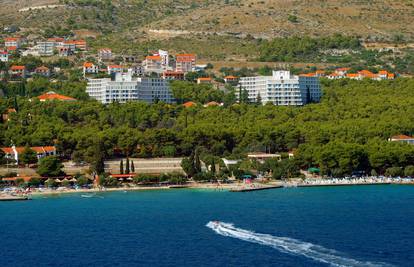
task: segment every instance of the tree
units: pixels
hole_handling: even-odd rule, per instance
[[[408,165],[410,166],[406,166],[404,170],[404,175],[408,177],[414,177],[414,166],[412,165]]]
[[[260,104],[258,105],[262,104],[262,99],[260,93],[258,93],[256,100],[256,104]]]
[[[29,186],[38,187],[41,183],[40,179],[33,177],[31,178],[30,179],[28,183]]]
[[[38,174],[44,177],[56,177],[64,175],[63,168],[64,166],[56,156],[49,156],[41,159],[38,166],[37,171]]]
[[[125,174],[129,174],[130,172],[130,164],[129,157],[126,158]]]
[[[393,177],[397,177],[402,176],[404,172],[402,168],[400,167],[389,167],[391,168],[387,168],[385,174],[387,176]]]
[[[88,178],[84,176],[81,176],[76,179],[78,181],[76,182],[79,186],[83,186],[89,184],[89,182],[90,182]]]
[[[124,168],[123,163],[123,159],[121,159],[120,164],[120,174],[124,174]]]
[[[4,151],[0,149],[0,165],[4,164],[5,162],[6,164],[5,153],[3,152]]]
[[[91,166],[90,165],[91,171],[92,171],[99,175],[100,174],[104,173],[105,169],[104,161],[105,159],[105,155],[104,144],[101,139],[99,141],[95,143],[93,151]]]
[[[131,172],[134,173],[135,173],[135,170],[134,161],[131,161]]]
[[[29,164],[33,164],[38,162],[37,153],[33,150],[27,145],[26,145],[23,151],[19,156],[19,163],[25,164],[25,165]]]

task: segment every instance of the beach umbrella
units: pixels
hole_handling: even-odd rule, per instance
[[[57,183],[61,183],[62,181],[59,179],[55,179],[56,184]]]
[[[76,182],[78,181],[74,178],[73,178],[68,181],[72,182]]]
[[[49,183],[53,181],[53,179],[48,178],[45,182],[45,183]]]

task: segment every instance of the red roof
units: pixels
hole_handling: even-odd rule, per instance
[[[147,56],[146,59],[149,60],[161,61],[161,56]]]
[[[45,66],[41,66],[39,67],[38,67],[34,70],[39,71],[49,71],[49,68]]]
[[[338,68],[335,70],[339,72],[340,71],[341,72],[348,71],[351,69],[349,68]]]
[[[24,66],[12,65],[10,69],[14,71],[17,70],[24,70],[27,68]]]
[[[108,65],[108,68],[113,69],[117,69],[124,68],[120,65]]]
[[[396,140],[409,140],[414,139],[414,137],[409,136],[405,135],[395,135],[397,136],[392,136],[391,139]]]
[[[209,77],[200,77],[202,78],[198,78],[198,80],[203,81],[209,81],[213,80]]]
[[[71,97],[58,94],[57,94],[53,92],[49,92],[42,95],[38,96],[38,99],[42,101],[49,100],[54,100],[69,101],[73,101],[77,99]]]
[[[196,55],[194,54],[177,54],[176,57],[176,61],[179,62],[191,62],[195,60],[196,59]]]
[[[238,77],[230,75],[228,76],[226,76],[225,79],[238,79]]]
[[[191,101],[184,103],[183,106],[189,108],[187,107],[192,107],[198,105],[194,102]]]
[[[8,37],[4,38],[5,42],[10,42],[19,41],[20,39],[21,38],[13,37]]]
[[[9,51],[13,51],[17,50],[17,47],[15,46],[9,46],[5,48]]]
[[[89,62],[86,62],[82,65],[86,68],[90,68],[94,66],[93,63]]]
[[[314,73],[308,73],[306,74],[301,74],[298,76],[307,77],[314,77],[317,75]]]

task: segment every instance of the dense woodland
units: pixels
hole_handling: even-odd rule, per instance
[[[391,136],[397,134],[412,134],[414,130],[414,108],[414,80],[401,78],[393,81],[355,81],[349,80],[323,81],[324,96],[321,102],[300,107],[286,107],[249,103],[235,104],[234,92],[210,94],[212,88],[203,86],[195,90],[193,84],[179,83],[182,102],[192,100],[200,103],[196,107],[185,108],[181,105],[173,105],[158,103],[151,105],[140,102],[132,102],[125,104],[114,103],[109,105],[103,105],[95,101],[87,100],[72,102],[40,102],[36,99],[29,100],[25,97],[18,96],[0,100],[0,110],[4,111],[9,107],[15,107],[18,112],[11,114],[11,120],[2,122],[0,134],[0,146],[21,145],[56,145],[62,158],[78,161],[95,162],[97,157],[106,158],[119,156],[155,157],[190,156],[195,148],[199,148],[200,154],[219,157],[242,158],[250,151],[285,152],[296,148],[295,168],[320,167],[322,172],[329,175],[348,175],[357,170],[382,174],[392,167],[405,167],[414,164],[414,146],[386,141]],[[224,101],[226,106],[205,108],[202,104],[212,100]]]

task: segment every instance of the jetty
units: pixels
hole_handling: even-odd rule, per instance
[[[31,199],[27,196],[21,196],[5,195],[0,195],[0,201],[22,201],[29,200]]]
[[[229,190],[231,192],[246,192],[259,191],[263,190],[276,189],[284,187],[281,185],[275,185],[273,186],[269,186],[251,187],[247,188],[247,187],[238,188],[234,188]]]

